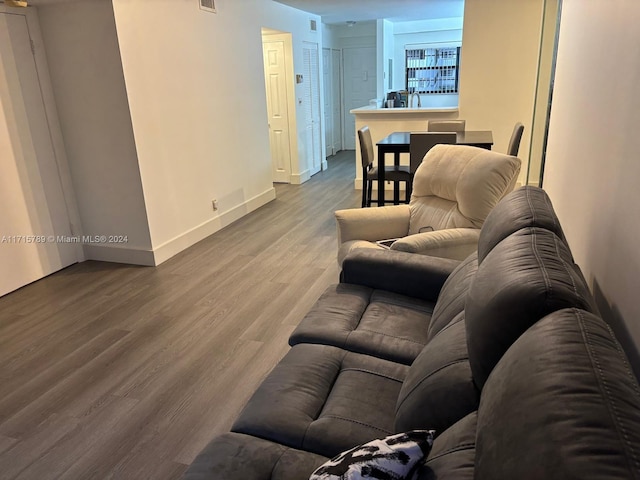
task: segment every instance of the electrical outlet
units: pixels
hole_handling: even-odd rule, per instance
[[[212,201],[212,205],[213,211],[217,211],[218,209],[218,201],[217,199],[213,199]]]

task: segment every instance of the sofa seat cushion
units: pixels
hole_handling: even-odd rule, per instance
[[[250,479],[271,480],[307,480],[313,471],[328,460],[326,457],[288,447],[266,440],[246,435],[234,433],[227,433],[214,438],[196,457],[185,474],[184,480],[246,480]]]
[[[564,309],[545,317],[524,333],[508,350],[492,372],[483,390],[478,415],[476,462],[476,480],[503,478],[515,479],[534,478],[553,480],[576,479],[640,479],[640,389],[622,349],[607,324],[599,317],[579,309]]]
[[[424,465],[420,469],[417,476],[417,480],[470,480],[474,479],[475,444],[477,421],[477,412],[472,412],[443,432],[436,438]]]
[[[464,313],[463,311],[458,317],[431,339],[412,365],[400,391],[396,411],[395,427],[397,431],[404,431],[426,429],[434,429],[439,434],[465,416],[477,409],[479,401],[479,393],[473,381],[467,352]]]
[[[292,348],[266,378],[251,398],[232,427],[232,431],[256,436],[291,447],[330,457],[355,446],[394,433],[394,411],[399,392],[408,370],[407,366],[374,357],[351,352],[331,346],[308,344],[298,344]]]
[[[427,342],[427,334],[434,303],[384,291],[356,285],[338,284],[327,289],[294,331],[289,340],[290,345],[310,343],[336,346],[346,350],[370,355],[409,365],[413,362]]]

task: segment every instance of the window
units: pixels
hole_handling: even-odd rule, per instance
[[[430,48],[418,48],[406,49],[406,89],[408,93],[443,94],[458,94],[460,47],[452,47]]]

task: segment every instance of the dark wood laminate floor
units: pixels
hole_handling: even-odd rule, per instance
[[[226,431],[258,384],[286,352],[288,335],[327,285],[337,282],[335,209],[359,206],[359,193],[353,190],[354,152],[342,152],[329,161],[329,168],[301,186],[276,185],[277,199],[155,268],[88,261],[71,267],[0,298],[0,479],[179,479],[190,461],[213,436]]]

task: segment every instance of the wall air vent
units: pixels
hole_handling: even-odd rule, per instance
[[[310,31],[315,32],[317,31],[317,24],[316,20],[311,19],[310,22]]]
[[[212,13],[216,13],[215,2],[215,0],[199,0],[199,5],[201,10],[207,11]]]

